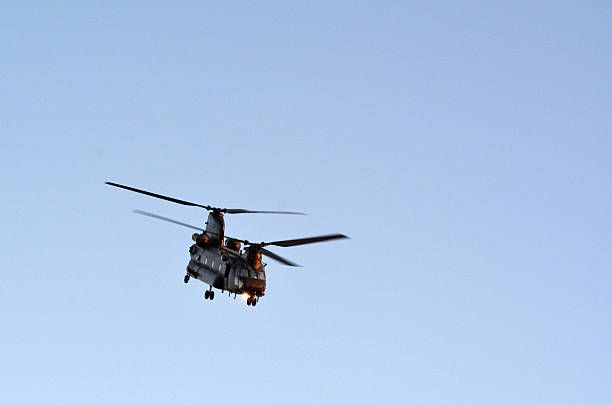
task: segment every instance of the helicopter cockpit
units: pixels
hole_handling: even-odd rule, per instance
[[[241,271],[240,276],[245,279],[256,280],[260,280],[265,281],[266,279],[265,273],[263,270],[259,271],[250,270],[243,268]]]
[[[262,265],[259,270],[255,270],[249,266],[249,268],[242,268],[240,271],[240,275],[243,282],[243,287],[242,291],[252,296],[262,297],[265,293],[266,285],[266,278],[265,273]]]
[[[265,289],[266,281],[264,266],[261,261],[262,256],[259,251],[251,250],[247,251],[246,261],[247,267],[242,269],[241,270],[241,275],[245,283],[245,287],[251,294],[262,295]]]

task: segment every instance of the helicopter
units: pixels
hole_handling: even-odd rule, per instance
[[[187,266],[184,281],[186,285],[192,277],[209,285],[204,295],[205,299],[213,300],[215,296],[214,288],[235,296],[240,295],[246,297],[247,306],[256,306],[266,289],[266,277],[265,268],[267,264],[262,262],[262,255],[288,266],[300,267],[299,265],[284,258],[267,249],[266,246],[289,247],[340,239],[347,239],[347,236],[339,233],[296,239],[254,243],[225,235],[225,227],[224,214],[260,213],[273,214],[307,215],[301,212],[283,211],[269,211],[222,208],[190,202],[111,182],[105,182],[105,184],[183,205],[198,207],[209,211],[205,229],[145,211],[134,210],[135,213],[190,228],[199,231],[192,235],[193,244],[189,248],[190,260]]]

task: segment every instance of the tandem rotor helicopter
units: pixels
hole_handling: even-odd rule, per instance
[[[183,205],[203,208],[209,212],[205,229],[194,226],[148,212],[137,210],[133,211],[136,213],[187,227],[199,231],[191,236],[195,243],[189,248],[190,258],[184,278],[184,283],[188,283],[191,277],[197,279],[211,286],[205,292],[205,299],[213,300],[215,296],[214,288],[230,294],[246,296],[246,304],[254,307],[265,293],[266,285],[265,263],[261,261],[263,255],[289,266],[300,266],[264,248],[268,246],[288,247],[339,239],[349,238],[342,234],[333,234],[297,239],[255,243],[231,237],[225,235],[224,214],[257,213],[305,215],[299,212],[275,211],[261,211],[221,208],[198,204],[107,181],[105,184],[158,198]]]

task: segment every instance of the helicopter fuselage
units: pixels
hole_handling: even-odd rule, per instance
[[[225,254],[222,250],[215,246],[206,246],[202,247],[195,244],[190,247],[191,258],[187,267],[187,273],[190,278],[195,278],[215,288],[237,294],[247,294],[252,297],[260,297],[265,295],[266,283],[266,278],[264,268],[265,264],[262,263],[261,267],[257,270],[246,263],[246,254],[244,254],[245,258],[239,257],[235,257]]]

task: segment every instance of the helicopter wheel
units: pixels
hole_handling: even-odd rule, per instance
[[[250,306],[251,304],[251,299],[250,295],[247,299],[247,305]]]
[[[214,291],[211,290],[209,296],[210,296],[210,300],[213,300],[214,298]]]
[[[208,290],[206,290],[205,293],[205,299],[209,299],[210,295],[210,291]]]
[[[187,273],[184,278],[184,283],[188,283],[188,282],[190,278],[190,277]]]
[[[253,307],[256,306],[257,302],[257,299],[255,298],[253,298],[251,304]]]

